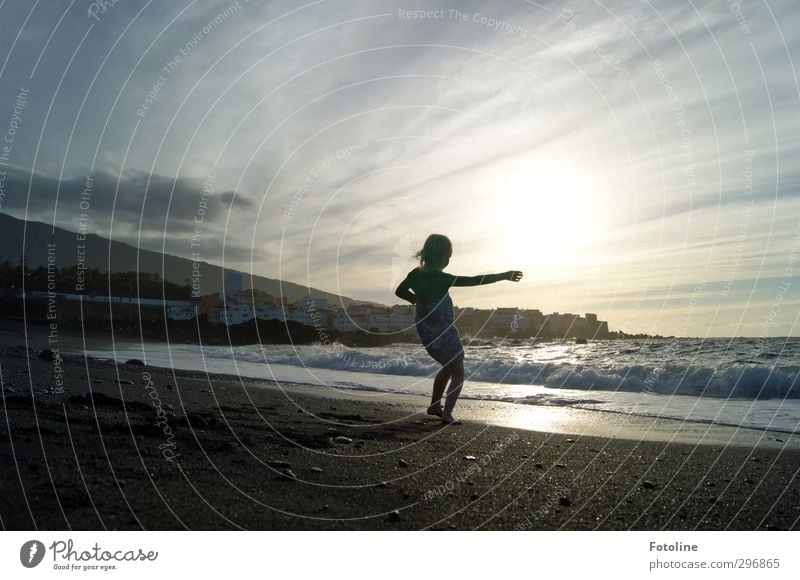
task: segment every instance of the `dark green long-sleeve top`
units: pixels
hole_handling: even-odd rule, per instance
[[[456,276],[443,272],[427,272],[415,267],[399,285],[396,292],[398,296],[414,304],[418,301],[425,302],[438,302],[447,295],[449,288],[454,286],[458,287],[475,286],[492,283],[502,280],[502,276],[498,274],[492,274],[477,276]]]

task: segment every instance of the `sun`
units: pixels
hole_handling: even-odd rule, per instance
[[[587,177],[574,167],[562,161],[514,163],[498,169],[490,180],[497,218],[503,225],[498,232],[499,252],[531,267],[564,267],[577,265],[591,248],[602,228],[602,221],[598,200],[599,193]]]

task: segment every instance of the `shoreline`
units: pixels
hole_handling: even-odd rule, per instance
[[[800,432],[780,429],[767,429],[706,421],[688,420],[596,408],[568,407],[520,403],[491,399],[471,398],[467,391],[459,399],[457,417],[466,421],[516,429],[554,433],[670,443],[681,443],[703,445],[733,445],[747,447],[770,447],[778,449],[800,449]],[[409,415],[418,413],[428,405],[428,399],[423,395],[340,387],[290,381],[279,382],[269,378],[195,371],[184,369],[147,365],[151,369],[156,369],[189,379],[210,379],[227,382],[242,381],[257,388],[297,391],[307,396],[348,400],[352,403],[369,402],[374,399],[387,399],[402,406]],[[67,347],[61,350],[69,357],[84,357],[84,350],[102,350],[92,347],[104,341],[99,334],[84,336],[70,332],[61,334],[61,340]],[[49,346],[42,331],[35,327],[28,329],[28,348],[38,351]],[[4,325],[0,325],[0,345],[14,341],[17,337]],[[110,351],[109,357],[97,360],[105,363],[122,365],[123,361],[116,362]],[[163,344],[163,340],[145,340],[151,344]],[[122,337],[122,342],[128,342],[131,337]]]
[[[53,388],[53,362],[42,360],[6,335],[0,348],[3,414],[0,423],[0,455],[7,475],[0,490],[0,520],[4,529],[194,529],[407,530],[430,529],[579,530],[799,530],[800,496],[797,483],[800,454],[794,440],[753,446],[753,439],[715,427],[699,441],[689,442],[673,420],[647,420],[651,433],[667,440],[643,440],[640,418],[625,417],[614,426],[606,413],[463,399],[458,408],[463,426],[446,426],[425,415],[423,397],[294,385],[265,387],[265,381],[89,360],[82,356],[65,356],[61,362],[63,392]]]

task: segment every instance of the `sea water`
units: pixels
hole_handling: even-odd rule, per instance
[[[508,340],[466,340],[465,345],[465,386],[461,397],[502,401],[528,405],[570,406],[578,408],[746,427],[787,433],[796,431],[800,422],[800,338],[746,339],[659,339],[592,341],[586,344],[554,341]],[[117,343],[113,348],[86,353],[97,357],[114,359],[141,358],[152,365],[298,383],[308,383],[376,392],[430,395],[432,377],[440,369],[419,344],[397,344],[383,347],[352,348],[337,344],[329,346],[255,345],[230,347],[148,343]]]

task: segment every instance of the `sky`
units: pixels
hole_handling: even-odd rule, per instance
[[[337,0],[307,2],[205,1],[28,2],[0,0],[0,212],[90,232],[140,246],[386,304],[398,303],[393,290],[415,263],[412,256],[431,232],[449,235],[455,249],[447,272],[469,275],[522,269],[523,281],[450,291],[457,306],[538,308],[544,312],[595,313],[615,330],[682,336],[800,336],[800,164],[799,12],[791,1],[731,2],[533,2],[522,0],[453,3]]]

